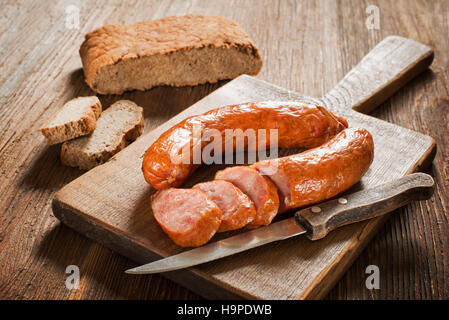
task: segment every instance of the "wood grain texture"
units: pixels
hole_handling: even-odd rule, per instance
[[[327,297],[331,299],[360,299],[449,298],[448,270],[449,230],[448,196],[449,192],[449,156],[448,123],[449,105],[448,58],[449,40],[444,33],[448,28],[448,1],[278,1],[262,1],[104,1],[74,2],[80,9],[80,29],[65,29],[65,13],[67,2],[7,2],[1,7],[0,22],[1,71],[0,76],[0,241],[0,298],[102,299],[107,298],[199,298],[195,294],[158,276],[134,277],[122,273],[134,263],[60,225],[51,213],[51,200],[58,189],[80,175],[80,171],[60,166],[57,147],[47,147],[38,130],[49,115],[74,96],[92,94],[83,82],[78,50],[85,33],[106,23],[131,23],[173,14],[194,13],[220,14],[237,20],[257,43],[265,61],[259,78],[310,96],[320,96],[331,88],[379,41],[392,34],[408,37],[435,48],[435,59],[432,68],[400,90],[372,114],[377,117],[434,137],[439,148],[430,171],[436,179],[435,195],[431,200],[413,204],[399,210],[385,225]],[[156,127],[222,84],[191,88],[159,88],[143,93],[132,92],[123,96],[144,106],[147,121]],[[76,263],[81,269],[81,286],[79,290],[66,290],[64,267]],[[369,291],[364,286],[366,265],[377,264],[381,271],[381,289]],[[365,29],[366,7],[373,4],[380,8],[380,30]],[[107,106],[116,100],[115,96],[101,96],[102,103]]]
[[[165,131],[189,116],[205,112],[220,106],[258,100],[289,101],[300,101],[306,104],[319,100],[292,92],[248,76],[241,76],[212,93],[139,139],[104,165],[93,169],[61,189],[55,196],[53,203],[53,213],[66,225],[140,263],[144,263],[175,254],[181,251],[164,233],[154,219],[148,199],[156,191],[146,183],[141,172],[141,164],[146,149]],[[187,270],[171,272],[163,274],[208,298],[219,298],[238,297],[264,299],[303,299],[322,298],[351,263],[383,222],[379,217],[361,225],[349,226],[333,233],[318,243],[296,238],[265,246]],[[364,189],[400,177],[414,170],[418,162],[427,158],[434,145],[431,138],[353,111],[332,106],[337,114],[344,116],[352,127],[365,128],[372,133],[376,150],[372,165],[359,184],[351,190]],[[201,166],[188,180],[187,187],[203,181],[211,180],[220,166]],[[409,65],[414,65],[428,48],[417,52],[416,59],[409,60]],[[371,73],[367,69],[360,77],[370,77]],[[230,235],[222,233],[213,239],[219,239]],[[295,150],[283,150],[291,155]]]

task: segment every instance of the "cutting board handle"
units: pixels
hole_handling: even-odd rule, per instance
[[[363,190],[349,195],[343,198],[331,200],[310,208],[306,208],[296,212],[295,217],[296,221],[307,229],[307,236],[312,240],[317,240],[326,236],[329,232],[342,226],[365,220],[370,219],[383,215],[409,203],[415,200],[426,200],[432,196],[434,188],[434,180],[430,175],[423,173],[414,173],[393,181],[368,189]]]
[[[360,63],[356,66],[331,90],[322,98],[326,106],[333,110],[338,104],[338,109],[345,108],[350,108],[363,113],[369,113],[397,91],[410,80],[430,66],[433,60],[434,54],[432,48],[412,40],[397,36],[389,36],[382,41],[363,58]]]

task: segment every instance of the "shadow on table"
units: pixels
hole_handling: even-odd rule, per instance
[[[400,109],[405,107],[409,104],[395,103],[391,103],[392,100],[397,99],[401,99],[405,97],[418,88],[423,85],[431,83],[436,79],[436,75],[431,69],[427,69],[403,86],[390,98],[380,105],[374,110],[369,114],[373,117],[388,121],[389,120],[389,114],[397,114],[401,112]],[[399,125],[405,126],[405,124],[407,128],[414,129],[408,126],[410,124],[406,122]],[[422,108],[418,103],[415,107]],[[412,106],[415,104],[411,104]]]
[[[81,175],[84,171],[74,168],[63,166],[60,161],[60,145],[49,146],[45,145],[41,149],[35,156],[30,165],[27,169],[22,179],[22,184],[38,189],[58,189]]]

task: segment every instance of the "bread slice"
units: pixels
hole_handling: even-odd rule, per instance
[[[44,135],[48,144],[51,145],[59,143],[92,133],[96,127],[96,122],[102,111],[102,106],[99,100],[96,96],[91,96],[87,97],[78,97],[67,102],[48,122],[44,127],[40,128],[41,133]]]
[[[121,100],[116,102],[107,109],[103,113],[97,122],[97,128],[91,135],[68,141],[63,144],[61,150],[61,160],[64,165],[82,168],[80,169],[88,170],[107,161],[114,155],[123,149],[137,138],[143,132],[144,124],[143,109],[131,101],[125,100]]]
[[[191,15],[166,17],[155,21],[143,22],[128,26],[120,25],[107,25],[87,34],[80,50],[86,82],[94,91],[104,94],[119,94],[128,90],[145,90],[160,85],[181,86],[202,84],[208,82],[212,83],[225,79],[231,79],[243,74],[256,75],[262,67],[262,60],[257,49],[249,37],[238,24],[227,18],[216,16],[205,16],[196,14]]]

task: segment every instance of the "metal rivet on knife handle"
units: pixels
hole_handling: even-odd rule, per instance
[[[322,211],[321,208],[317,206],[313,206],[312,208],[311,206],[311,212],[316,213],[320,213]]]
[[[377,217],[392,211],[415,200],[424,200],[429,198],[433,194],[434,182],[431,176],[423,173],[415,173],[403,177],[397,180],[367,190],[363,190],[347,196],[347,204],[344,206],[338,206],[339,200],[336,199],[320,204],[321,212],[315,212],[313,208],[307,208],[296,212],[295,217],[296,221],[307,229],[307,236],[312,240],[317,240],[323,238],[331,231],[339,227],[349,224]]]

